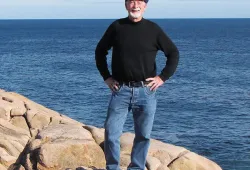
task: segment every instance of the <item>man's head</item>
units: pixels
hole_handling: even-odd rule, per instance
[[[135,20],[141,20],[142,17],[145,10],[146,9],[148,0],[125,0],[125,5],[128,12],[129,17]]]

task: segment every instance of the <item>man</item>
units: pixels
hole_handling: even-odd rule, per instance
[[[98,44],[95,53],[96,65],[105,82],[112,91],[112,94],[107,113],[107,117],[105,123],[105,138],[104,147],[106,162],[106,168],[109,170],[119,170],[120,152],[120,138],[127,115],[129,111],[133,112],[135,136],[131,156],[131,161],[128,170],[137,169],[143,170],[145,167],[147,154],[149,146],[151,132],[153,124],[154,116],[156,109],[156,89],[161,86],[164,82],[172,76],[176,69],[179,57],[179,53],[176,47],[173,43],[158,25],[142,17],[147,5],[148,0],[125,0],[125,6],[128,12],[128,17],[114,21],[109,27]],[[156,67],[155,58],[158,50],[162,50],[167,58],[166,65],[158,76],[156,74]],[[112,46],[112,76],[108,69],[106,55]]]

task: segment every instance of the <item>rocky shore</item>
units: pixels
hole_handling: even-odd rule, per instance
[[[36,103],[19,94],[11,92],[6,92],[0,89],[0,170],[50,170],[101,169],[105,169],[105,160],[103,151],[104,129],[86,125]],[[148,154],[146,166],[148,170],[221,170],[221,168],[214,162],[182,147],[176,146],[152,139]],[[130,133],[124,133],[121,138],[121,165],[122,169],[126,169],[130,161],[130,152],[131,152],[134,134]]]

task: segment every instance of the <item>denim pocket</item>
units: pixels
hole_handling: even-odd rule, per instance
[[[156,92],[156,90],[150,90],[150,87],[146,87],[148,86],[144,87],[145,94],[150,95],[157,93]]]
[[[113,91],[115,93],[119,93],[121,91],[122,87],[122,85],[118,85],[118,89]]]

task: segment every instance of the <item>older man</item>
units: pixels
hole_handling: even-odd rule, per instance
[[[105,138],[104,147],[106,162],[106,168],[109,170],[118,170],[120,159],[120,138],[127,115],[130,110],[133,114],[135,135],[131,156],[131,162],[128,169],[138,169],[142,170],[145,168],[147,152],[149,147],[151,130],[152,130],[153,122],[156,109],[156,89],[172,76],[176,69],[179,57],[179,53],[175,45],[157,24],[143,18],[143,14],[147,6],[148,0],[125,0],[125,5],[128,12],[128,17],[114,21],[109,27],[98,44],[95,53],[97,67],[105,82],[111,90],[112,94],[107,113],[107,117],[105,123]],[[167,58],[166,65],[158,76],[156,73],[156,55],[158,50],[162,50]],[[106,55],[112,46],[112,76],[108,68]]]

